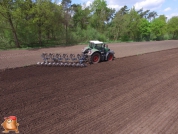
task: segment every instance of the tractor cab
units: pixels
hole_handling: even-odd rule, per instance
[[[89,48],[93,49],[97,49],[98,51],[103,52],[105,53],[109,51],[107,44],[106,46],[105,43],[98,41],[90,41],[89,44]]]
[[[89,45],[82,50],[83,55],[89,59],[90,62],[91,60],[91,63],[97,63],[101,61],[112,61],[114,58],[114,53],[115,55],[114,51],[110,50],[107,45],[103,42],[96,40],[91,40],[90,42],[89,40]]]

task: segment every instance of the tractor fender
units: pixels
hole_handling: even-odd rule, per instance
[[[106,58],[105,56],[106,59],[104,60],[107,60],[107,58],[110,53],[114,55],[116,53],[112,50],[108,51],[106,54]]]
[[[91,52],[87,54],[89,55],[87,56],[91,56],[93,53],[97,53],[96,52],[101,54],[101,52],[97,50],[91,50]]]
[[[83,53],[87,50],[91,48],[88,47],[84,47],[82,50],[82,54]]]

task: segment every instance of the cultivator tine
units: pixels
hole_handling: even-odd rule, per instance
[[[86,67],[86,64],[83,63],[79,65],[82,67]]]
[[[70,57],[72,61],[76,61],[77,59],[74,54],[70,54]]]
[[[56,63],[54,62],[52,64],[54,67]]]
[[[52,54],[52,56],[53,62],[57,62],[56,54]]]
[[[55,55],[56,59],[58,59],[59,55],[57,52]]]
[[[79,67],[80,65],[80,63],[76,63],[76,67]]]
[[[61,55],[57,53],[55,56],[56,56],[56,58],[57,62],[61,62],[63,58],[62,57]]]
[[[64,63],[62,62],[61,61],[60,66],[64,66]]]
[[[69,61],[67,64],[68,67],[71,67],[71,63]]]
[[[75,67],[76,65],[76,63],[72,63],[72,66]]]
[[[53,54],[51,53],[49,53],[49,62],[53,62]]]
[[[51,62],[50,62],[46,65],[50,66],[51,64]]]
[[[74,54],[70,54],[70,60],[73,62],[69,65],[75,67],[76,63],[74,63],[78,60],[77,59]]]
[[[41,58],[42,56],[43,62],[38,62],[37,65],[55,66],[61,66],[76,67],[84,67],[86,66],[84,62],[85,62],[83,55],[77,54],[77,56],[74,55],[76,54],[71,54],[68,56],[67,54],[63,54],[55,53],[57,54],[51,53],[42,53]]]
[[[84,67],[87,67],[87,64],[84,64]]]
[[[47,57],[47,53],[42,53],[41,57],[42,57],[44,63],[47,62],[48,58]]]
[[[69,66],[69,60],[71,59],[69,59],[67,54],[63,54],[63,57],[65,61],[64,66]]]
[[[84,62],[83,64],[82,62],[81,67],[85,67]]]
[[[84,61],[83,57],[81,56],[83,55],[77,54],[77,58],[78,58],[80,64],[82,64]]]
[[[41,57],[42,57],[44,61],[46,57],[46,53],[42,53]]]
[[[57,53],[58,54],[53,54],[54,58],[53,56],[54,62],[54,63],[56,66],[60,66],[60,63],[62,59],[61,55]]]
[[[44,65],[47,65],[48,63],[49,62],[45,62]]]

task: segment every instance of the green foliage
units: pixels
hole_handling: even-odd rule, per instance
[[[124,36],[120,36],[122,37],[120,38],[122,42],[128,42],[129,40],[129,36],[127,35],[122,35]]]
[[[151,24],[151,31],[153,35],[152,34],[153,40],[163,40],[164,38],[164,34],[166,34],[166,31],[167,29],[165,20],[159,19],[161,18],[157,18],[154,20],[153,21]]]
[[[106,27],[106,22],[107,24],[109,20],[112,19],[113,15],[115,11],[116,10],[107,7],[107,4],[105,0],[94,0],[93,3],[92,2],[90,9],[91,7],[91,11],[92,15],[90,21],[91,26],[96,29],[100,32],[104,32],[104,30]]]
[[[77,26],[81,27],[81,29],[86,29],[89,22],[90,16],[90,11],[89,7],[87,7],[84,9],[83,10],[81,5],[72,5],[74,11],[73,22],[74,27],[78,27]]]
[[[139,29],[141,36],[142,40],[150,41],[148,40],[150,40],[151,26],[150,22],[146,19],[142,18],[139,23]]]
[[[136,11],[135,8],[132,8],[130,11],[128,16],[129,20],[129,27],[128,25],[129,30],[129,34],[132,40],[134,40],[139,41],[141,37],[140,31],[139,28],[140,19],[141,19],[139,15]]]
[[[89,26],[87,29],[82,29],[79,27],[77,27],[77,29],[75,33],[75,38],[77,41],[78,42],[88,42],[88,40],[98,40],[107,41],[106,36],[105,35],[100,33],[95,29]]]
[[[168,22],[168,32],[172,35],[172,39],[178,39],[178,16],[174,16],[176,17],[172,17]]]
[[[117,12],[113,9],[108,7],[106,0],[94,0],[90,6],[85,6],[78,4],[72,4],[72,0],[62,0],[60,5],[51,0],[35,0],[37,1],[29,0],[15,0],[17,1],[9,0],[0,0],[0,49],[17,48],[24,47],[28,48],[39,47],[47,47],[59,45],[72,45],[77,44],[83,42],[88,42],[88,40],[100,40],[106,42],[118,42],[122,41],[126,42],[131,41],[142,41],[170,39],[178,39],[178,17],[173,17],[169,20],[163,15],[158,16],[155,11],[145,10],[141,9],[137,11],[134,7],[130,9],[125,5],[119,10]]]

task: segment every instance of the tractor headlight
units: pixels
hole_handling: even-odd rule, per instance
[[[88,54],[91,54],[93,52],[90,50],[88,50]]]

